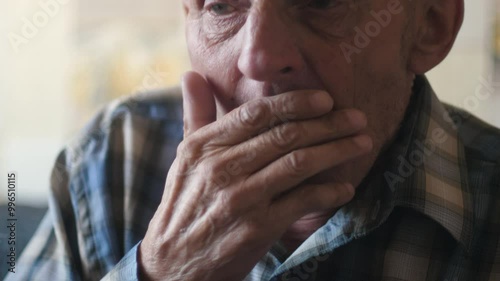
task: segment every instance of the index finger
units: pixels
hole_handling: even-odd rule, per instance
[[[207,143],[215,145],[231,145],[238,144],[264,132],[274,127],[287,122],[303,120],[319,117],[331,111],[333,106],[333,100],[329,94],[323,91],[313,90],[300,90],[269,97],[260,98],[244,104],[222,117],[216,126],[208,126],[204,128],[204,135],[207,136]]]
[[[208,83],[198,72],[190,71],[183,76],[182,83],[183,107],[184,138],[185,138],[197,130],[215,121],[216,121],[216,110],[215,99]]]

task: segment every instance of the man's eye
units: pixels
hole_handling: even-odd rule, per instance
[[[216,15],[227,15],[235,11],[235,8],[232,6],[228,4],[224,3],[215,3],[208,7],[210,12]]]
[[[315,9],[321,10],[328,9],[334,6],[334,5],[337,0],[310,0],[308,3],[308,7]]]

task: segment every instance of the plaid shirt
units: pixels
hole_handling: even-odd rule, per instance
[[[457,109],[441,105],[424,76],[417,77],[411,104],[395,141],[384,154],[384,161],[375,166],[359,188],[353,201],[344,206],[294,252],[289,254],[279,242],[264,256],[247,277],[245,281],[268,280],[360,280],[427,280],[500,280],[500,131]],[[160,201],[167,172],[182,138],[182,110],[179,100],[160,93],[137,96],[111,104],[94,119],[79,138],[59,155],[51,180],[50,209],[16,266],[17,273],[8,275],[7,280],[137,280],[137,248]]]

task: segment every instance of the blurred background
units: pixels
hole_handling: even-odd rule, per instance
[[[17,203],[41,207],[46,205],[49,177],[55,157],[62,148],[102,105],[111,100],[138,90],[159,88],[177,84],[182,73],[189,68],[183,35],[181,1],[163,0],[138,1],[134,0],[50,0],[30,1],[4,0],[0,4],[0,100],[0,203],[6,203],[6,174],[10,171],[18,171]],[[447,60],[428,75],[441,99],[465,109],[493,124],[500,127],[500,82],[500,75],[495,64],[500,44],[497,28],[497,12],[495,0],[466,1],[466,16],[464,25],[455,47]]]

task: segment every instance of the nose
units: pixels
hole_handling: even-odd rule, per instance
[[[296,36],[291,29],[291,20],[279,12],[279,6],[274,3],[279,1],[272,1],[255,1],[255,3],[265,3],[258,7],[252,7],[249,12],[244,28],[242,47],[238,62],[238,67],[242,74],[253,80],[264,81],[272,81],[281,80],[286,77],[291,77],[294,73],[298,73],[304,66],[304,61],[297,44]]]

